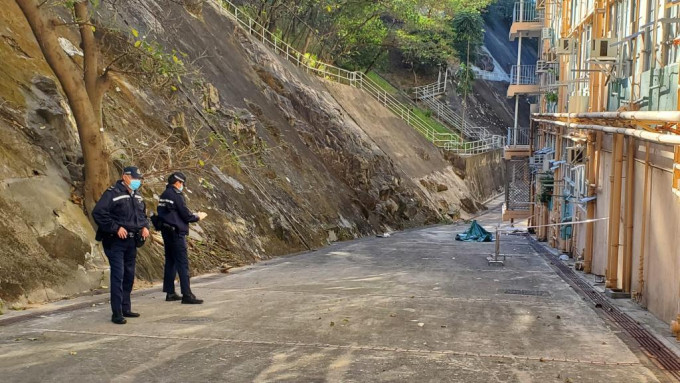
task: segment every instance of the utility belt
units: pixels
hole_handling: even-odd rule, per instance
[[[130,240],[134,240],[137,248],[141,247],[145,244],[146,240],[142,236],[140,231],[128,231],[126,238],[120,238],[117,233],[105,233],[98,231],[95,239],[103,242],[104,246],[108,248],[107,243],[110,245],[112,241],[118,240],[125,241]]]

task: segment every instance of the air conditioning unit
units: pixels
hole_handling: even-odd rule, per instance
[[[545,27],[546,28],[542,28],[541,38],[544,39],[552,39],[553,35],[553,28]]]
[[[542,73],[548,70],[547,69],[546,61],[542,60],[537,60],[536,65],[536,73]]]
[[[558,55],[565,55],[574,53],[576,50],[576,40],[571,38],[560,38],[558,42],[558,44],[556,52]]]
[[[604,38],[600,39],[592,39],[590,47],[590,58],[616,58],[617,54],[617,47],[610,46],[618,41],[616,38]]]
[[[537,60],[536,67],[536,73],[544,73],[551,72],[555,73],[558,71],[558,67],[556,62],[552,61],[541,60]]]
[[[548,154],[545,154],[542,163],[542,169],[540,170],[544,173],[547,173],[550,169],[550,163],[552,159],[552,155]]]

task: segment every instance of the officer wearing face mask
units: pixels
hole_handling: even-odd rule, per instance
[[[202,212],[192,213],[186,206],[183,194],[184,186],[186,179],[185,175],[179,172],[169,175],[167,189],[160,195],[158,210],[158,216],[165,248],[165,262],[163,290],[166,294],[166,301],[175,301],[180,300],[184,304],[201,304],[204,300],[197,299],[191,291],[190,287],[186,237],[189,232],[189,224],[203,219],[208,215]],[[176,295],[174,283],[176,274],[179,274],[180,285],[182,296]]]
[[[142,176],[139,172],[137,167],[130,166],[123,169],[122,179],[105,191],[92,212],[93,219],[98,226],[96,239],[102,241],[103,248],[110,265],[110,287],[112,315],[112,322],[119,324],[126,324],[126,317],[138,317],[141,315],[132,311],[130,296],[134,282],[137,247],[149,237],[149,223],[146,216],[145,205],[142,196],[137,193],[142,183]]]

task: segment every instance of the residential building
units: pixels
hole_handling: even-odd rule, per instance
[[[671,322],[680,313],[680,248],[676,238],[680,233],[680,159],[678,49],[680,25],[678,0],[540,0],[535,3],[517,3],[516,8],[525,13],[528,6],[541,16],[540,28],[532,24],[532,33],[538,34],[540,56],[535,68],[538,98],[530,132],[529,154],[524,160],[531,170],[530,224],[535,227],[537,238],[576,259],[576,267],[600,277],[612,295],[626,294],[666,322]],[[513,24],[513,30],[528,30],[526,23],[518,24]],[[517,86],[507,96],[515,96]],[[524,74],[524,67],[516,73]]]

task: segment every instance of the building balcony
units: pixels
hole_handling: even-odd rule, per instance
[[[531,156],[529,128],[523,127],[519,127],[515,128],[508,128],[506,143],[504,150],[504,158],[509,159],[525,158]]]
[[[517,95],[536,94],[540,93],[540,89],[535,65],[513,65],[511,72],[511,77],[509,86],[507,92],[507,97],[511,98]]]
[[[514,41],[518,37],[541,37],[543,26],[543,17],[544,11],[541,9],[536,9],[537,4],[535,2],[527,1],[515,3],[513,14],[513,22],[510,30],[509,37],[510,41]]]

